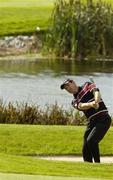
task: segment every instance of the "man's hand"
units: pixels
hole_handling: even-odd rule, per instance
[[[100,108],[99,107],[99,103],[94,101],[91,102],[91,107],[95,108],[96,109]]]
[[[99,107],[99,103],[98,103],[94,101],[86,103],[79,103],[78,108],[80,110],[87,110],[91,108],[98,109]]]
[[[77,109],[77,103],[75,99],[73,99],[71,103],[74,108]]]

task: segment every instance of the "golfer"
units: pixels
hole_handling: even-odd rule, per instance
[[[70,93],[73,94],[74,98],[72,101],[72,103],[73,107],[81,111],[83,111],[88,120],[88,122],[86,130],[84,135],[83,152],[82,150],[84,162],[85,161],[88,162],[93,162],[100,163],[99,143],[101,141],[108,130],[110,126],[111,122],[111,118],[108,113],[108,110],[103,101],[101,97],[99,89],[97,88],[95,84],[90,82],[86,82],[83,86],[78,86],[73,80],[69,79],[67,79],[60,87]]]

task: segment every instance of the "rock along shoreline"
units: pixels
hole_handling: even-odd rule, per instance
[[[24,35],[10,36],[0,37],[0,60],[25,60],[25,59],[29,60],[46,59],[51,59],[49,58],[56,59],[71,60],[75,60],[75,58],[61,57],[63,58],[57,57],[55,57],[50,55],[44,56],[41,54],[42,46],[43,48],[42,37],[38,34],[34,33],[33,35]],[[113,58],[109,57],[105,58],[101,57],[91,57],[87,58],[87,57],[82,60],[87,61],[93,59],[97,61],[106,62],[113,62]]]
[[[42,47],[42,41],[38,36],[34,35],[29,36],[25,35],[27,36],[21,35],[17,35],[19,36],[9,36],[1,37],[0,40],[0,58],[7,57],[9,58],[9,56],[14,56],[30,54],[35,54],[39,53]]]

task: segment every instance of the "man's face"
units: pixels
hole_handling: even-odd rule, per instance
[[[77,92],[78,88],[75,82],[73,81],[70,82],[64,86],[64,89],[70,93],[73,94]]]

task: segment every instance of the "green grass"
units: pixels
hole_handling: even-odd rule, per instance
[[[80,153],[81,151],[82,138],[83,130],[84,128],[73,127],[63,126],[47,126],[27,125],[9,125],[5,124],[7,125],[0,125],[0,138],[1,136],[0,145],[0,151],[4,153],[19,154],[67,154],[71,154]]]
[[[97,180],[99,179],[97,178],[109,179],[113,179],[113,164],[97,164],[83,163],[65,162],[49,161],[45,160],[41,160],[37,158],[27,157],[6,155],[2,154],[0,154],[0,172],[7,173],[29,174],[39,175],[56,176],[60,176],[73,177],[73,176],[77,177],[81,177],[81,178],[85,177],[90,178],[94,178]]]
[[[62,177],[58,176],[60,177],[51,176],[47,176],[37,175],[32,175],[18,174],[4,173],[0,173],[0,179],[3,180],[78,180],[78,177],[66,177],[60,176]],[[84,178],[80,178],[79,176],[79,180],[95,180],[95,178],[87,178],[87,179],[83,177]],[[104,179],[103,179],[101,180],[106,180]]]
[[[0,20],[1,18],[0,25],[0,35],[15,34],[19,34],[30,33],[35,31],[36,27],[40,27],[42,31],[43,30],[48,27],[48,21],[50,14],[51,8],[47,7],[38,7],[22,8],[14,7],[16,8],[9,7],[11,8],[0,8]]]
[[[36,6],[41,6],[39,5],[44,6],[52,6],[54,1],[56,0],[0,0],[0,7],[11,7],[9,6],[14,7],[21,7],[26,6],[24,7],[29,6],[27,7],[31,6],[29,7],[33,6],[35,7]]]
[[[0,179],[4,180],[6,176],[6,180],[21,179],[35,180],[36,178],[40,180],[44,179],[47,180],[58,180],[63,179],[71,180],[81,178],[80,180],[83,180],[84,177],[88,180],[98,180],[98,179],[102,180],[113,179],[113,164],[105,164],[79,163],[59,161],[53,161],[43,160],[33,156],[29,156],[27,155],[40,154],[81,154],[81,150],[83,134],[86,127],[64,126],[49,126],[27,125],[7,125],[1,124],[0,127],[0,172],[4,173],[6,174],[0,174]],[[112,126],[101,144],[101,150],[102,150],[101,154],[113,154],[113,145],[112,141],[113,137],[113,128]],[[43,175],[41,176],[26,176],[22,174],[37,175]],[[6,173],[16,173],[14,174],[8,174]],[[72,179],[69,177],[74,177]],[[21,174],[20,176],[17,174]]]
[[[0,36],[8,35],[25,34],[33,33],[38,25],[42,30],[48,29],[47,28],[49,24],[49,19],[51,15],[52,10],[54,3],[57,0],[0,0]],[[112,3],[112,1],[110,0],[108,1]]]
[[[82,144],[83,135],[85,130],[85,127],[71,126],[48,126],[28,125],[7,125],[1,124],[0,127],[0,152],[3,153],[11,154],[16,155],[14,154],[23,155],[48,154],[77,154],[81,154]],[[113,137],[113,128],[112,126],[101,143],[101,155],[113,155],[113,145],[112,141]]]
[[[41,29],[42,30],[46,29],[48,25],[48,21],[50,17],[53,5],[53,2],[56,0],[48,0],[50,1],[42,0],[20,0],[8,0],[6,1],[0,0],[0,28],[0,36],[6,35],[9,34],[18,34],[29,33],[34,32],[37,26],[39,26]]]

